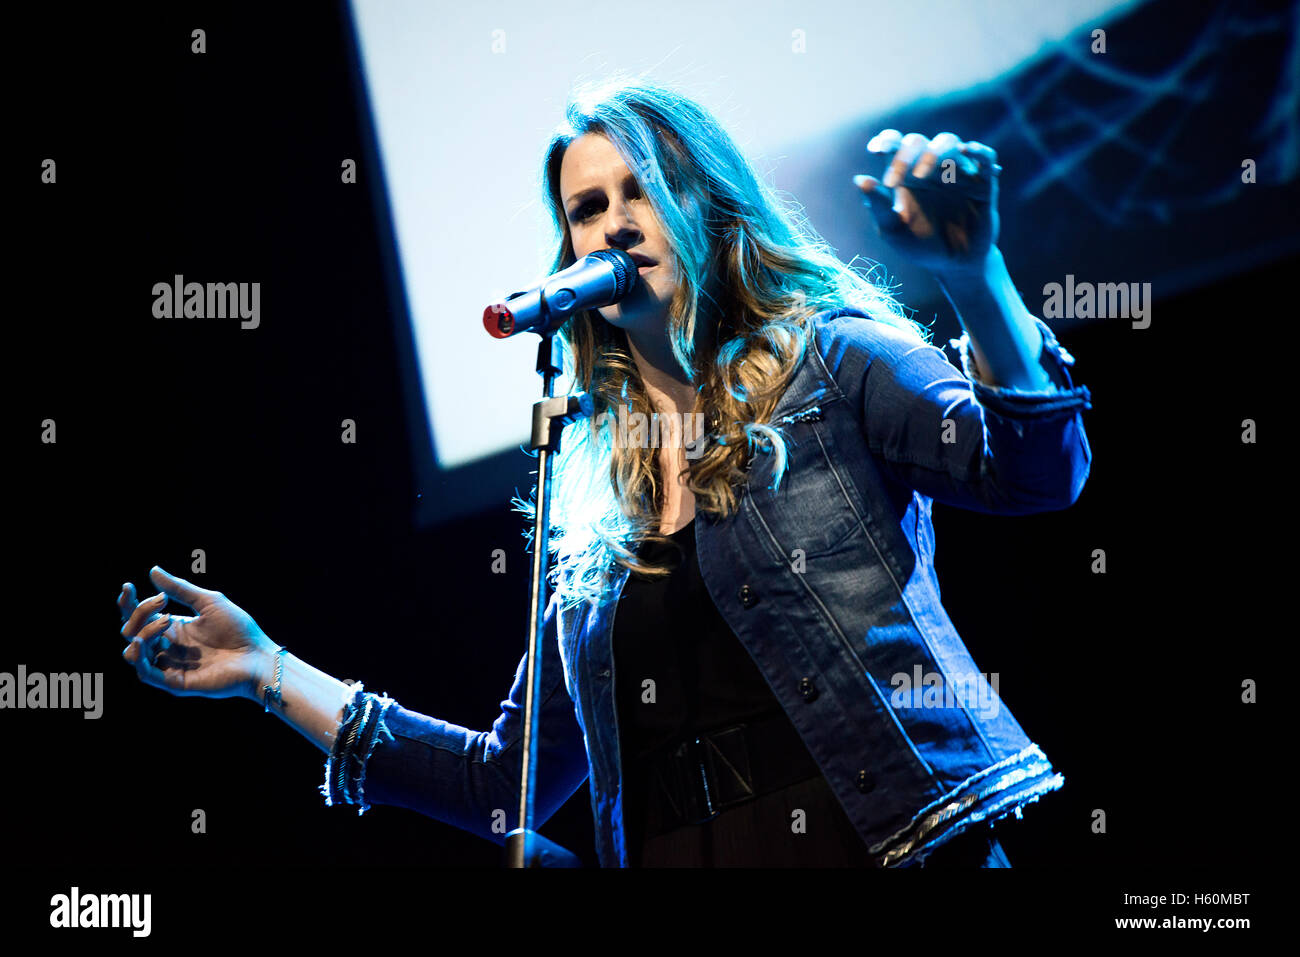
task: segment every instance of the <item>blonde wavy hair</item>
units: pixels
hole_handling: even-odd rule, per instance
[[[759,446],[774,453],[776,483],[785,472],[786,450],[781,433],[767,423],[811,343],[813,314],[846,305],[928,342],[928,331],[907,317],[889,290],[839,260],[793,204],[782,200],[759,176],[712,115],[684,95],[644,79],[617,75],[575,88],[546,150],[541,185],[559,237],[552,272],[571,266],[575,257],[559,187],[561,165],[567,146],[586,132],[606,136],[637,178],[674,251],[681,280],[670,306],[667,329],[673,354],[694,383],[706,430],[705,440],[687,455],[686,486],[694,493],[696,511],[723,518],[736,510],[749,458]],[[659,449],[614,441],[618,409],[653,420],[655,415],[624,331],[610,324],[594,309],[576,313],[557,334],[572,389],[591,393],[595,414],[565,427],[555,462],[551,520],[552,584],[566,605],[602,599],[619,565],[647,577],[664,576],[669,569],[644,562],[636,553],[641,541],[668,541],[659,531],[665,484],[659,465]],[[527,501],[514,496],[515,510],[533,518],[536,487]]]

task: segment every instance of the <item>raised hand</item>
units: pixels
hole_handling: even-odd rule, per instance
[[[120,634],[129,642],[123,651],[123,658],[134,667],[141,681],[180,696],[231,697],[256,695],[257,662],[273,644],[250,616],[219,592],[204,589],[154,567],[149,575],[160,594],[137,603],[134,585],[126,583],[117,601],[124,623]],[[195,616],[170,615],[163,612],[170,598],[198,612]]]
[[[867,152],[893,155],[882,181],[862,173],[853,179],[865,195],[882,237],[914,262],[942,277],[981,272],[985,267],[991,250],[996,246],[999,229],[997,201],[999,167],[994,149],[976,142],[964,142],[952,132],[941,133],[932,140],[919,133],[902,134],[889,128],[872,139]]]

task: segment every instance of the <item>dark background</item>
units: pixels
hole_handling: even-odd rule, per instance
[[[0,654],[0,671],[104,672],[104,716],[93,722],[72,711],[5,711],[4,845],[18,860],[103,865],[251,865],[263,854],[292,865],[500,866],[499,847],[405,809],[325,808],[319,792],[325,755],[249,701],[177,698],[139,683],[122,658],[115,597],[123,580],[152,595],[146,572],[155,563],[233,598],[275,639],[316,667],[396,697],[404,706],[480,730],[494,721],[522,649],[527,579],[522,520],[505,503],[459,522],[421,530],[412,521],[418,495],[439,495],[439,482],[417,480],[399,368],[404,348],[383,266],[381,236],[369,189],[339,184],[340,159],[364,157],[365,127],[347,67],[345,23],[330,4],[276,11],[206,10],[67,19],[58,7],[28,18],[10,37],[34,67],[12,91],[20,135],[5,153],[21,210],[11,227],[9,468],[11,629]],[[1250,869],[1275,854],[1263,831],[1273,803],[1278,650],[1286,635],[1282,514],[1290,475],[1265,464],[1286,426],[1274,395],[1289,373],[1296,258],[1258,262],[1171,297],[1157,288],[1151,329],[1112,319],[1060,333],[1095,401],[1085,420],[1095,464],[1079,503],[1065,512],[1008,519],[935,506],[943,601],[983,671],[999,673],[1006,702],[1067,779],[1064,789],[999,827],[1013,866],[1125,870],[1150,864]],[[178,273],[202,281],[261,281],[263,325],[153,319],[151,286]],[[595,864],[586,785],[542,830]],[[191,56],[188,31],[202,21],[215,54]],[[58,186],[38,183],[43,158],[58,160]],[[1242,680],[1259,681],[1261,705],[1241,704]],[[518,488],[529,488],[533,460],[517,454]],[[341,419],[358,421],[358,444],[339,442]],[[508,575],[490,573],[494,548],[509,552]],[[207,575],[189,574],[193,548],[206,550]],[[207,811],[207,834],[190,833],[192,809]],[[1241,443],[1242,420],[1258,423],[1259,444]],[[38,439],[45,418],[57,420],[57,445]],[[1095,548],[1106,550],[1107,574],[1089,571]],[[1106,811],[1107,834],[1091,833],[1093,809]]]

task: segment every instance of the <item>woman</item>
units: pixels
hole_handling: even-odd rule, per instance
[[[545,189],[560,237],[556,270],[597,249],[623,248],[640,263],[638,288],[618,304],[574,316],[560,333],[574,388],[592,393],[597,414],[564,430],[553,511],[554,592],[546,612],[542,684],[536,823],[538,827],[588,779],[602,866],[706,865],[1010,866],[988,826],[1063,783],[975,667],[940,602],[932,560],[931,501],[1006,514],[1066,508],[1078,498],[1091,461],[1081,417],[1089,392],[1069,379],[1070,357],[1018,298],[998,250],[994,151],[951,135],[881,133],[871,148],[893,155],[884,179],[856,178],[885,236],[937,278],[962,319],[961,376],[883,290],[839,261],[813,231],[782,206],[711,116],[683,96],[648,83],[619,79],[576,95],[546,153]],[[405,806],[502,843],[517,802],[525,661],[490,733],[453,726],[326,675],[283,651],[231,601],[153,569],[161,594],[138,605],[129,584],[120,595],[127,657],[144,681],[180,693],[257,699],[327,752],[326,803]],[[639,413],[666,423],[703,420],[703,435],[625,426]],[[193,606],[195,618],[161,615],[168,596]]]

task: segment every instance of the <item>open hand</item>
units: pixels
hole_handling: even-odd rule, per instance
[[[882,180],[863,174],[853,178],[865,196],[883,238],[915,263],[941,276],[981,271],[998,237],[997,195],[999,167],[995,151],[982,143],[961,141],[954,133],[942,132],[932,140],[919,133],[902,134],[890,128],[873,137],[866,150],[893,156]]]
[[[219,592],[202,589],[155,566],[149,576],[161,592],[143,602],[137,602],[134,585],[126,583],[117,601],[124,623],[120,634],[129,641],[122,658],[135,667],[139,680],[177,695],[214,697],[255,696],[256,662],[273,644],[250,616]],[[198,611],[197,616],[182,616],[163,613],[169,598]]]

